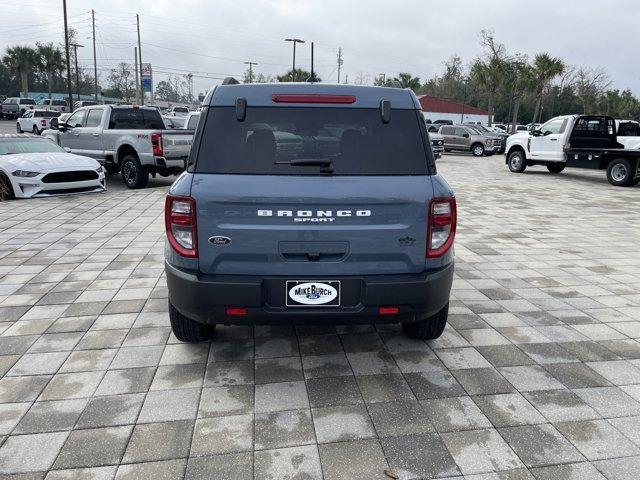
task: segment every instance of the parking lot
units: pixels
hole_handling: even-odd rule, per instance
[[[476,480],[637,479],[640,468],[640,202],[639,188],[613,188],[602,173],[579,170],[552,175],[540,166],[518,176],[507,171],[502,157],[445,156],[438,165],[456,191],[459,213],[455,277],[448,327],[441,339],[431,342],[409,341],[398,327],[218,327],[212,343],[181,345],[170,333],[163,268],[163,201],[170,179],[151,180],[149,188],[133,192],[122,187],[118,177],[110,177],[108,193],[0,203],[0,478],[93,479],[195,479],[296,478],[303,479],[466,478]]]

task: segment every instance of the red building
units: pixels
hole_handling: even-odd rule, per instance
[[[465,104],[459,103],[428,95],[420,95],[418,98],[426,119],[433,121],[438,120],[450,120],[456,123],[473,122],[480,122],[483,124],[488,124],[489,112],[485,110]]]

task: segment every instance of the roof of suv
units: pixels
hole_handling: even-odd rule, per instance
[[[256,106],[290,106],[303,107],[307,106],[326,107],[335,107],[338,103],[289,103],[283,102],[275,103],[272,99],[273,94],[284,95],[290,94],[297,95],[344,95],[355,96],[355,103],[340,103],[339,107],[352,108],[380,108],[380,100],[390,100],[392,109],[422,109],[414,93],[408,89],[315,83],[265,83],[263,84],[251,84],[221,85],[210,91],[203,103],[210,106],[234,106],[237,98],[241,97],[245,98],[249,107]]]

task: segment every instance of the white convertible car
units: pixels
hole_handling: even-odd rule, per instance
[[[102,166],[94,159],[69,153],[48,139],[28,134],[0,134],[0,201],[14,199],[88,192],[98,192],[106,190],[105,173]]]

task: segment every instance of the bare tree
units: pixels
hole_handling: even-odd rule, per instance
[[[583,114],[592,113],[597,107],[598,100],[610,85],[611,81],[604,69],[581,66],[575,70],[575,74],[573,78],[573,85],[576,95],[579,99],[583,108]]]
[[[358,71],[355,77],[354,84],[357,85],[370,85],[371,83],[371,77],[369,73],[363,73],[362,71]]]

